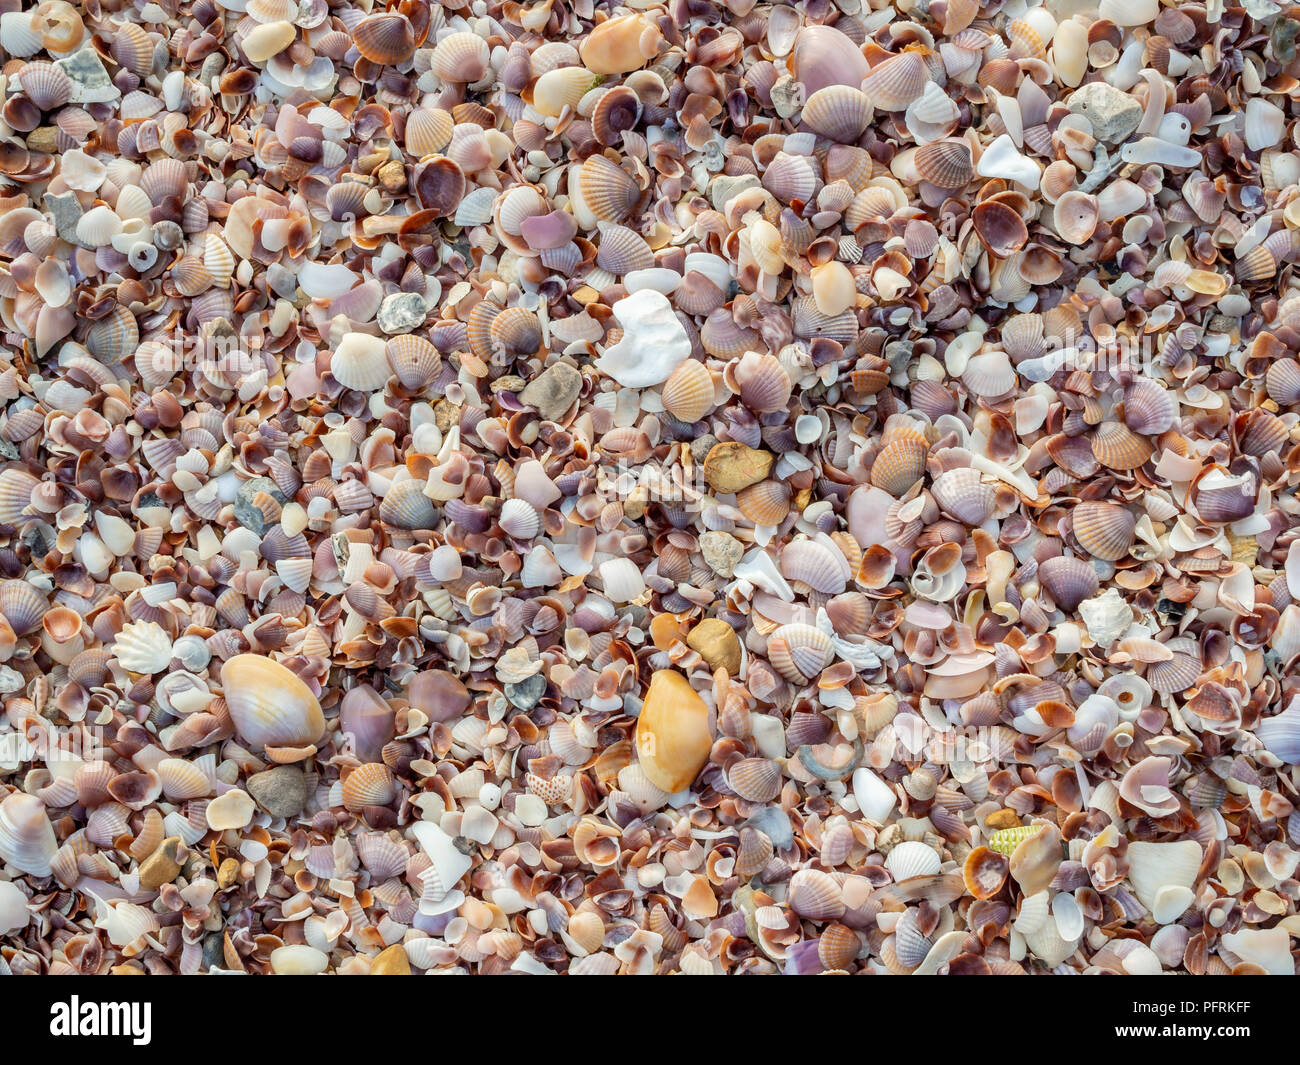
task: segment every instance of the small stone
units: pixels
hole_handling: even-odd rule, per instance
[[[724,668],[730,676],[738,676],[741,664],[741,648],[738,636],[731,625],[719,618],[707,618],[691,629],[686,641],[688,646],[699,653],[712,669]]]
[[[377,319],[380,328],[389,335],[405,334],[423,324],[428,312],[428,308],[423,296],[418,293],[399,292],[388,296],[384,299],[378,312]]]
[[[435,426],[444,434],[450,431],[451,426],[459,424],[463,406],[449,400],[443,399],[436,403],[434,407]]]
[[[255,506],[253,500],[260,493],[267,493],[283,506],[288,501],[274,481],[265,477],[256,477],[242,482],[237,489],[234,510],[236,519],[242,526],[259,535],[265,532],[265,517],[261,510]]]
[[[374,958],[369,971],[369,975],[411,975],[411,968],[405,948],[402,944],[398,943],[387,948]]]
[[[223,889],[235,883],[238,877],[239,861],[234,858],[226,858],[222,862],[217,872],[217,881],[219,888]]]
[[[709,531],[701,536],[699,542],[705,561],[715,573],[727,579],[731,579],[735,568],[742,559],[744,552],[743,545],[728,533],[717,531]]]
[[[376,168],[375,177],[384,189],[391,194],[397,194],[404,191],[407,183],[404,164],[398,160],[391,160]]]
[[[93,49],[87,45],[72,56],[54,61],[55,65],[63,70],[73,82],[69,102],[73,104],[108,103],[118,100],[121,94],[110,78],[102,63]]]
[[[765,480],[770,474],[776,458],[771,452],[754,449],[735,441],[717,443],[709,452],[704,463],[704,476],[716,493],[732,494]]]
[[[523,388],[519,395],[520,401],[535,408],[544,421],[557,421],[563,417],[578,397],[583,386],[582,373],[567,362],[557,362],[549,367]]]
[[[718,442],[716,437],[707,433],[693,439],[690,443],[691,456],[695,463],[702,464],[713,446]]]
[[[301,812],[307,797],[307,784],[302,772],[291,766],[279,766],[248,777],[247,784],[249,793],[267,812],[276,817],[291,818]]]
[[[78,238],[76,234],[77,224],[82,217],[83,211],[75,192],[56,194],[46,192],[43,200],[45,208],[50,212],[60,239],[75,246],[88,247],[90,246]]]
[[[540,700],[546,691],[547,683],[546,678],[539,673],[520,682],[506,684],[504,689],[507,698],[512,705],[521,710],[531,710]]]
[[[177,859],[184,849],[180,837],[169,837],[163,841],[150,857],[143,862],[138,870],[141,888],[150,891],[158,890],[162,885],[174,881],[181,871],[181,862]]]
[[[1105,143],[1114,144],[1124,141],[1136,130],[1143,116],[1143,108],[1136,100],[1108,83],[1099,81],[1085,85],[1069,96],[1068,107],[1071,113],[1083,115],[1091,124],[1094,137]]]
[[[790,118],[801,110],[805,102],[805,93],[804,86],[790,75],[786,74],[779,77],[769,92],[775,109],[778,115],[783,118]]]

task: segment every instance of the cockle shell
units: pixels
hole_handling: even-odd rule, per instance
[[[314,744],[323,736],[325,725],[319,702],[308,686],[286,667],[263,655],[241,654],[227,660],[221,670],[222,692],[238,734],[254,746],[297,747]]]
[[[173,641],[162,627],[155,622],[141,621],[128,624],[118,633],[113,645],[114,656],[127,671],[139,674],[156,674],[167,670],[172,660]]]

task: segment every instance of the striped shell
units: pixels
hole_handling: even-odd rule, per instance
[[[872,68],[862,83],[862,90],[875,107],[885,111],[903,111],[911,104],[922,96],[929,78],[924,61],[916,52],[904,52],[883,61]]]
[[[771,759],[763,758],[746,758],[734,763],[727,772],[727,783],[737,795],[750,802],[765,803],[775,799],[780,790],[782,775],[780,765]]]
[[[767,645],[768,658],[781,675],[796,683],[804,684],[816,677],[829,665],[834,655],[834,646],[830,637],[814,626],[798,623],[779,626],[768,638]]]
[[[627,172],[603,155],[595,155],[585,160],[580,172],[579,185],[582,199],[587,208],[600,220],[617,223],[621,222],[630,216],[640,199],[641,191]]]
[[[398,529],[432,529],[438,520],[438,513],[432,501],[424,495],[424,485],[418,481],[407,479],[391,485],[381,501],[378,514],[381,521]]]
[[[858,89],[841,85],[832,85],[821,89],[811,95],[805,103],[802,113],[803,121],[816,132],[834,141],[851,144],[860,137],[872,118],[873,108],[870,99]]]
[[[391,769],[382,763],[365,763],[351,771],[342,782],[341,795],[344,806],[352,812],[359,812],[365,807],[387,806],[397,795],[397,785]]]
[[[352,39],[358,51],[364,58],[381,65],[394,65],[402,63],[411,58],[415,49],[415,34],[410,22],[404,15],[393,13],[381,13],[364,18],[353,28]]]
[[[665,409],[680,421],[690,424],[697,422],[714,407],[714,385],[712,376],[702,362],[689,358],[672,371],[662,387],[661,396]]]
[[[1117,561],[1125,556],[1133,544],[1136,520],[1132,513],[1120,505],[1102,501],[1085,501],[1076,505],[1071,513],[1071,529],[1076,540],[1083,549],[1094,558],[1105,561]]]

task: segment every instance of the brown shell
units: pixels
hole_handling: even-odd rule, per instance
[[[1092,557],[1105,561],[1117,561],[1125,557],[1133,543],[1136,520],[1131,511],[1117,504],[1103,501],[1085,501],[1076,505],[1071,512],[1071,528],[1076,541]]]

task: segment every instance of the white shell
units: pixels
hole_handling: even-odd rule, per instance
[[[127,624],[118,634],[113,645],[113,652],[122,667],[132,673],[150,675],[166,671],[172,660],[173,641],[163,628],[155,622],[141,621]]]
[[[14,884],[8,881],[0,881],[0,936],[26,927],[30,919],[27,896]]]
[[[864,818],[868,820],[883,823],[897,802],[897,796],[889,786],[867,767],[860,767],[852,774],[852,788],[860,810]]]
[[[600,371],[627,388],[645,388],[663,383],[675,368],[691,355],[691,343],[670,302],[661,292],[646,288],[614,303],[612,311],[625,332],[621,340],[607,348],[595,364]]]
[[[58,843],[43,802],[35,796],[15,791],[0,803],[0,861],[8,864],[23,872],[36,876],[48,876],[51,872],[50,862],[58,848]]]
[[[1285,928],[1279,925],[1269,929],[1245,928],[1233,933],[1224,934],[1221,938],[1221,944],[1244,962],[1258,965],[1271,975],[1295,975],[1295,964],[1290,952],[1290,938]]]
[[[939,872],[942,864],[939,855],[933,848],[919,841],[905,841],[892,849],[884,862],[886,868],[897,882],[915,877],[933,875]]]
[[[437,903],[447,900],[449,895],[453,894],[457,883],[470,869],[473,864],[471,858],[457,847],[453,838],[436,825],[421,820],[410,827],[412,834],[432,864],[424,876],[425,892],[421,899],[421,913],[436,913],[442,910],[427,908],[426,903]]]
[[[601,563],[599,569],[606,596],[615,603],[629,603],[642,595],[646,588],[640,569],[628,558],[616,558]]]
[[[386,339],[359,333],[346,333],[335,348],[330,364],[331,373],[338,382],[346,388],[358,391],[374,391],[382,388],[391,374],[386,352]]]
[[[1129,880],[1138,899],[1155,915],[1158,908],[1164,917],[1182,893],[1158,897],[1164,888],[1191,889],[1202,859],[1201,845],[1193,839],[1167,843],[1131,842],[1128,847]],[[1176,919],[1184,911],[1180,909],[1171,919]]]

